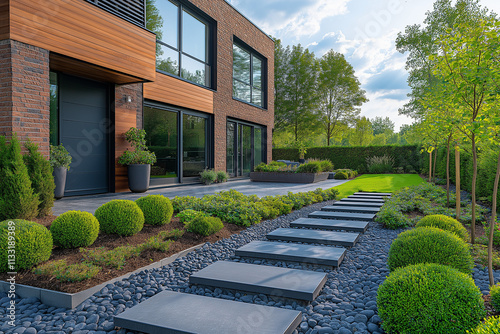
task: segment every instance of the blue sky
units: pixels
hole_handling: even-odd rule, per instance
[[[389,117],[396,123],[396,131],[403,124],[410,124],[412,120],[398,114],[398,110],[407,100],[406,95],[409,91],[405,66],[406,56],[399,53],[394,46],[398,31],[404,31],[405,26],[424,22],[425,12],[432,9],[434,1],[430,0],[227,0],[267,33],[281,39],[285,45],[295,45],[299,43],[312,51],[319,57],[331,49],[344,54],[349,62],[354,66],[357,75],[370,101],[362,106],[362,115],[372,118],[378,116]],[[480,0],[482,5],[497,13],[500,13],[500,0]]]

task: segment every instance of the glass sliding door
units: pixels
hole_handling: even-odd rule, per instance
[[[199,177],[199,173],[208,167],[207,154],[207,118],[187,114],[183,114],[183,177],[187,178],[194,177]]]
[[[226,172],[232,177],[236,176],[235,166],[236,167],[235,161],[236,157],[235,152],[236,128],[236,124],[232,122],[227,123],[226,146]]]
[[[248,176],[255,166],[264,161],[263,155],[264,149],[263,144],[265,140],[263,137],[264,133],[263,129],[261,127],[235,121],[227,121],[226,140],[226,170],[231,177]]]
[[[254,127],[254,166],[256,166],[263,162],[263,147],[262,149],[263,140],[262,136],[263,134],[262,129],[258,127]]]
[[[241,150],[240,154],[241,158],[241,170],[240,175],[245,176],[249,176],[249,175],[253,168],[252,159],[253,152],[252,141],[252,127],[245,125],[240,125],[241,137]]]

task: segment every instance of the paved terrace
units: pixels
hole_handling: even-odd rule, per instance
[[[283,195],[289,192],[306,192],[320,188],[327,189],[348,182],[348,180],[337,180],[331,179],[317,183],[307,184],[285,183],[255,182],[246,179],[242,180],[230,181],[225,183],[206,186],[200,184],[190,185],[179,185],[163,188],[157,188],[151,189],[147,192],[138,194],[129,192],[123,193],[115,193],[99,195],[69,197],[56,201],[53,210],[54,215],[59,215],[70,210],[77,210],[89,212],[93,214],[98,207],[107,202],[114,199],[122,199],[135,200],[140,197],[152,194],[159,194],[171,198],[178,196],[191,196],[200,197],[222,191],[227,191],[233,189],[246,195],[250,195],[254,194],[260,197],[271,195]]]

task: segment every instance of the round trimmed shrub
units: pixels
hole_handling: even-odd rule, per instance
[[[150,195],[139,198],[135,202],[142,211],[144,215],[145,223],[153,225],[164,225],[170,223],[173,213],[173,208],[172,204],[170,200],[164,196],[160,195]]]
[[[474,264],[473,259],[468,246],[463,240],[453,233],[432,227],[421,227],[403,232],[392,242],[389,252],[388,261],[389,269],[392,271],[400,267],[421,263],[436,263],[450,266],[458,270],[467,274],[471,274]]]
[[[48,260],[52,252],[53,244],[52,235],[46,227],[34,222],[18,219],[0,221],[0,272],[12,272],[30,268],[35,265]],[[9,260],[9,247],[14,245],[15,255],[14,267],[10,267],[8,262]],[[9,240],[9,236],[14,238],[14,240]]]
[[[343,171],[337,171],[334,176],[334,179],[342,180],[346,180],[349,179],[349,176],[347,172]]]
[[[481,292],[470,276],[448,266],[430,263],[423,263],[397,269],[381,284],[378,290],[377,301],[378,313],[382,320],[384,330],[389,333],[429,333],[438,334],[463,333],[467,330],[476,327],[485,314],[484,305]]]
[[[64,248],[69,248],[86,247],[92,245],[98,237],[99,229],[99,220],[91,214],[87,212],[77,211],[69,211],[62,214],[54,220],[50,228],[53,238],[55,244]]]
[[[101,231],[108,234],[117,234],[123,236],[130,236],[135,234],[142,230],[144,223],[144,215],[139,206],[135,202],[128,200],[113,200],[104,204],[95,211],[95,216],[99,222]]]
[[[221,230],[224,226],[220,218],[214,217],[199,216],[190,221],[187,225],[187,231],[191,232],[205,236],[211,235]]]
[[[485,334],[500,333],[500,316],[495,316],[497,317],[491,317],[487,319],[484,323],[482,323],[472,330],[468,330],[467,333],[472,334]]]
[[[416,225],[416,227],[434,227],[438,228],[455,233],[462,239],[465,241],[468,241],[469,237],[468,233],[464,226],[457,220],[451,217],[444,215],[438,214],[436,215],[429,215],[421,219]]]

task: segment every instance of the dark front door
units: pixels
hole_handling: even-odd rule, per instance
[[[76,77],[60,74],[58,78],[59,92],[59,127],[60,133],[59,140],[69,151],[73,159],[67,178],[65,196],[75,195],[96,194],[109,192],[109,135],[108,131],[109,119],[109,85]]]

